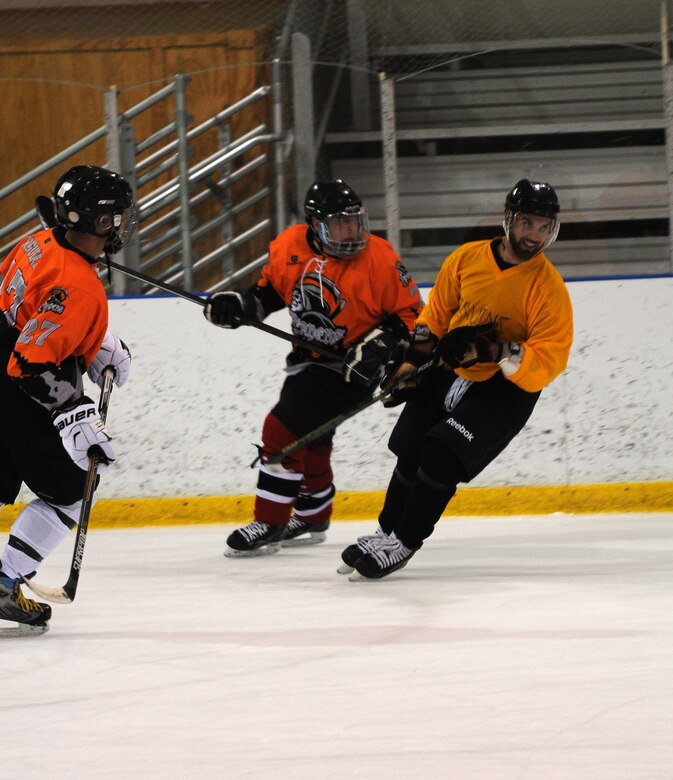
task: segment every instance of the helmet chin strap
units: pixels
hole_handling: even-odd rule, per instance
[[[504,249],[509,252],[513,254],[512,244],[510,238],[510,229],[513,223],[515,216],[514,212],[508,211],[502,223],[505,235],[502,241]],[[517,254],[514,256],[518,258]]]

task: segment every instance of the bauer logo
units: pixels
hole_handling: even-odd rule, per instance
[[[58,431],[61,431],[75,423],[81,422],[88,417],[97,415],[97,411],[93,405],[74,412],[64,414],[54,422],[55,426]]]
[[[475,436],[461,424],[456,421],[453,417],[449,417],[446,422],[457,431],[463,435],[467,440],[471,442]]]

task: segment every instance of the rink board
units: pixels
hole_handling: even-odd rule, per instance
[[[645,512],[673,512],[673,482],[659,481],[588,485],[480,488],[460,488],[447,509],[444,516],[489,516]],[[230,496],[100,499],[92,511],[92,525],[97,528],[154,526],[183,524],[246,523],[252,519],[254,495]],[[381,491],[362,492],[338,492],[334,504],[334,520],[359,520],[377,517],[385,494]],[[4,507],[0,515],[0,530],[7,530],[24,504]]]

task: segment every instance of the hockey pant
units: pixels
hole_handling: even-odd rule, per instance
[[[61,506],[48,503],[42,499],[35,499],[26,505],[19,514],[11,527],[8,541],[0,559],[0,566],[4,574],[12,579],[34,572],[45,557],[49,555],[78,523],[82,500],[67,506]]]
[[[470,481],[500,454],[523,427],[530,416],[540,395],[523,391],[498,373],[484,382],[466,383],[452,373],[438,374],[406,404],[391,434],[388,447],[398,458],[379,520],[383,531],[394,530],[398,538],[408,547],[416,549],[431,535],[446,506],[455,493],[457,484]]]
[[[311,525],[319,525],[330,520],[335,492],[331,463],[332,439],[309,447],[302,447],[285,458],[282,464],[265,465],[263,458],[259,470],[254,509],[254,519],[273,525],[287,524],[293,511],[297,518]],[[265,419],[262,435],[264,454],[268,455],[279,451],[298,438],[271,413]]]

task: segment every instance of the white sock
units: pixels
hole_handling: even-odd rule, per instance
[[[42,558],[47,557],[70,532],[70,527],[61,519],[60,514],[77,525],[81,504],[81,500],[67,506],[49,504],[41,499],[34,499],[19,514],[10,530],[10,535],[34,550]],[[8,543],[0,557],[0,565],[5,574],[11,578],[32,572],[39,566],[40,561],[18,548]]]

